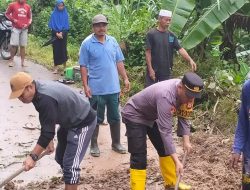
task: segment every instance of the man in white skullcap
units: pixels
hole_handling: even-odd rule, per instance
[[[161,81],[171,79],[171,73],[173,65],[173,58],[174,50],[179,52],[180,55],[191,65],[192,71],[196,71],[196,64],[188,54],[185,49],[181,47],[176,36],[171,32],[167,29],[170,25],[172,17],[172,12],[167,10],[160,10],[158,20],[158,24],[157,28],[153,28],[147,33],[146,40],[146,57],[147,67],[145,88],[153,84]],[[161,156],[159,160],[160,162],[160,166],[166,189],[173,189],[176,183],[177,179],[176,172],[176,168],[173,160],[170,155],[165,156]],[[179,189],[183,190],[187,190],[192,188],[190,186],[182,183],[179,184]]]
[[[196,71],[196,64],[189,55],[184,48],[182,48],[178,41],[177,37],[171,32],[167,29],[170,25],[172,17],[172,12],[167,10],[160,10],[158,18],[158,24],[157,28],[153,28],[147,33],[146,40],[146,58],[147,66],[146,79],[145,88],[157,82],[170,79],[171,77],[171,73],[173,65],[173,60],[174,50],[179,52],[180,55],[190,64],[192,71]]]

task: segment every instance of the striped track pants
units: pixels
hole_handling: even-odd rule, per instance
[[[86,126],[82,128],[77,128],[65,129],[60,127],[57,132],[58,143],[57,145],[55,158],[57,162],[61,167],[63,169],[63,173],[65,184],[76,184],[79,182],[80,176],[80,164],[86,152],[92,136],[94,130],[96,126],[96,120],[95,120],[88,126]]]

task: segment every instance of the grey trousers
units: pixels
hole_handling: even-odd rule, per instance
[[[57,132],[58,143],[57,145],[55,159],[59,165],[60,165],[63,170],[63,172],[64,180],[65,184],[77,184],[79,183],[80,175],[80,164],[86,152],[88,147],[97,122],[96,118],[90,125],[82,127],[83,128],[75,128],[67,129],[60,127]]]

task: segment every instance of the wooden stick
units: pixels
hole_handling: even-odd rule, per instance
[[[175,187],[175,189],[173,190],[178,190],[179,188],[179,184],[182,178],[182,175],[178,175],[177,181]],[[187,155],[187,152],[185,152],[183,157],[182,161],[183,169],[184,167]]]
[[[9,182],[24,171],[25,171],[25,167],[23,165],[23,167],[19,169],[14,173],[9,176],[4,180],[1,182],[0,183],[0,188],[7,184]],[[47,152],[45,151],[39,156],[38,160],[40,160],[43,156],[47,155]]]

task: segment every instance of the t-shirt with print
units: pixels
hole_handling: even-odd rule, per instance
[[[171,73],[171,69],[173,66],[173,58],[174,50],[178,51],[181,47],[176,36],[172,33],[168,31],[164,32],[161,32],[155,28],[150,30],[147,34],[146,39],[146,49],[150,49],[151,51],[151,59],[152,66],[157,75],[162,76],[167,76],[169,77]]]
[[[8,19],[11,20],[14,28],[21,29],[26,25],[29,26],[31,23],[32,16],[31,9],[29,5],[25,3],[23,4],[18,3],[20,2],[14,2],[9,5],[7,10],[5,14]],[[14,22],[14,20],[17,20],[17,22]]]

